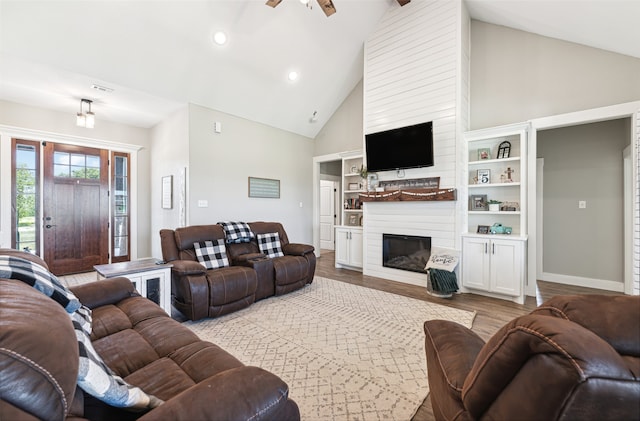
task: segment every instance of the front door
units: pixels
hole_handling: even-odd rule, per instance
[[[47,142],[44,149],[44,194],[43,207],[44,259],[53,273],[57,275],[91,271],[94,265],[108,263],[108,211],[109,207],[108,186],[108,151],[104,150]]]

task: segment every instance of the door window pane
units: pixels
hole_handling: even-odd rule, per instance
[[[100,157],[95,155],[89,155],[74,153],[58,152],[54,152],[54,176],[59,177],[65,177],[100,180]]]

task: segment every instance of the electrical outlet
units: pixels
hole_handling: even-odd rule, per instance
[[[586,209],[587,206],[586,201],[581,200],[581,201],[578,202],[578,208],[581,209]]]
[[[206,200],[198,200],[198,204],[197,204],[199,208],[204,208],[208,207],[208,201]]]

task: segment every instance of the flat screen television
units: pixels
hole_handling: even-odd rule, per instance
[[[374,172],[434,166],[432,121],[424,123],[365,135],[367,171]]]

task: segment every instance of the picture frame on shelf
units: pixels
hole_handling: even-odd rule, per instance
[[[508,141],[502,141],[499,146],[497,155],[497,159],[500,159],[509,158],[510,156],[511,143]]]
[[[357,183],[349,183],[348,186],[348,190],[359,190],[360,188],[359,184]]]
[[[478,169],[477,172],[477,183],[480,184],[490,184],[491,182],[491,171],[488,169]]]
[[[477,152],[478,152],[478,156],[477,159],[480,160],[487,160],[491,159],[491,152],[490,148],[479,148]]]
[[[469,210],[472,211],[487,211],[488,209],[487,195],[470,195],[469,198]]]
[[[349,225],[354,226],[358,225],[358,215],[357,215],[354,214],[349,216]]]
[[[480,234],[489,234],[490,227],[487,225],[478,225],[477,229],[477,233]]]

